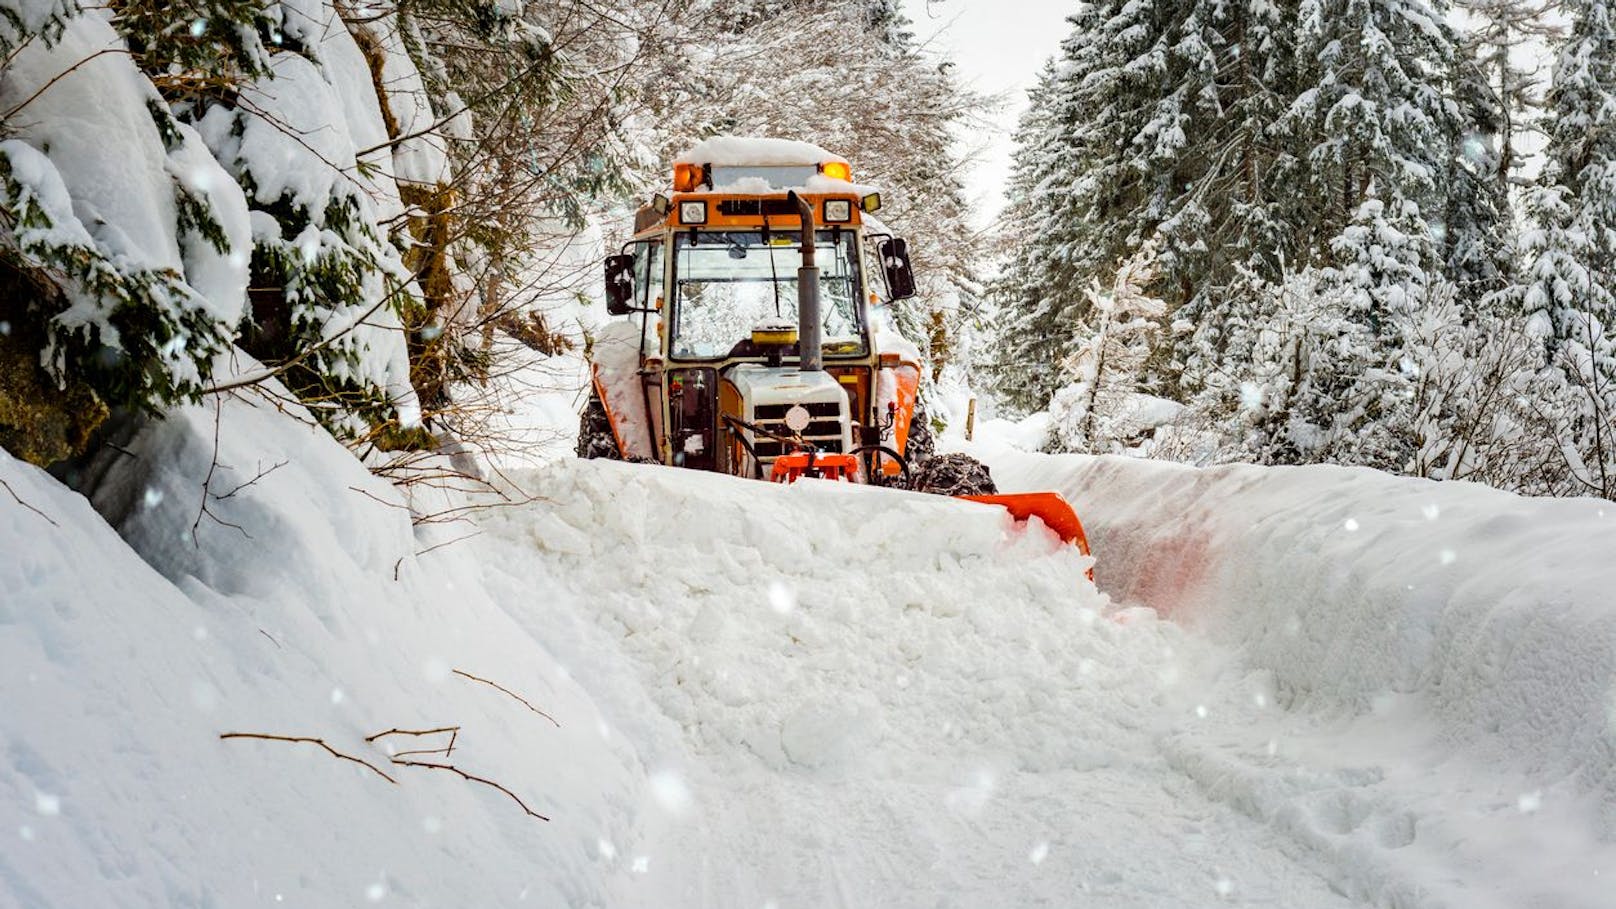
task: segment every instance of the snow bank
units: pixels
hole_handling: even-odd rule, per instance
[[[0,798],[8,807],[8,844],[0,853],[0,904],[20,906],[319,905],[614,905],[623,870],[605,860],[600,843],[634,839],[645,802],[643,775],[630,743],[610,734],[594,705],[545,651],[488,598],[464,543],[426,551],[470,531],[463,526],[414,529],[396,491],[366,472],[341,446],[264,399],[226,398],[144,427],[113,460],[82,477],[123,538],[84,500],[41,472],[0,453],[0,477],[31,509],[0,494],[0,716]],[[453,756],[423,755],[501,784],[551,823],[528,817],[509,795],[445,771],[390,765],[394,751],[444,747],[443,735],[366,737],[391,729],[431,729],[459,726]],[[316,737],[394,777],[398,784],[310,744],[218,738],[235,731]],[[554,717],[559,727],[501,691],[454,673],[456,669],[502,684]],[[553,595],[537,581],[525,589],[532,600]]]
[[[1205,470],[1122,458],[1050,457],[982,445],[1002,489],[1059,489],[1073,502],[1093,541],[1099,585],[1121,601],[1148,605],[1243,651],[1250,664],[1273,671],[1283,698],[1300,705],[1342,704],[1365,716],[1409,698],[1449,743],[1490,766],[1512,768],[1542,786],[1568,783],[1597,795],[1602,836],[1616,837],[1616,603],[1616,505],[1595,499],[1527,499],[1476,485],[1397,478],[1366,469],[1225,467]]]

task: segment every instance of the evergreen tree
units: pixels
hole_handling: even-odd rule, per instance
[[[1584,491],[1609,497],[1616,494],[1616,295],[1616,136],[1608,129],[1616,103],[1616,26],[1606,0],[1577,0],[1571,6],[1571,31],[1556,63],[1549,100],[1550,124],[1546,167],[1528,205],[1537,227],[1527,238],[1529,261],[1523,299],[1532,333],[1539,338],[1562,383],[1559,429],[1571,472]]]
[[[1040,73],[1036,86],[1029,93],[1029,107],[1021,116],[1014,138],[1015,147],[999,238],[1010,252],[1004,271],[991,290],[996,307],[993,344],[987,367],[988,381],[1004,403],[1021,410],[1037,410],[1045,405],[1058,383],[1048,366],[1062,360],[1067,339],[1057,328],[1066,323],[1061,314],[1069,298],[1059,291],[1068,287],[1070,278],[1063,274],[1047,233],[1055,227],[1047,216],[1058,207],[1050,150],[1055,142],[1053,103],[1058,74],[1052,61]]]
[[[1146,168],[1133,158],[1134,141],[1150,120],[1149,88],[1165,64],[1165,52],[1153,27],[1149,5],[1113,1],[1082,6],[1068,21],[1072,29],[1054,66],[1039,82],[1018,132],[1008,212],[1014,232],[1024,239],[999,284],[1002,330],[1010,334],[998,347],[999,385],[1011,393],[1011,405],[1030,409],[1042,406],[1060,383],[1054,365],[1071,353],[1072,329],[1088,315],[1087,290],[1096,279],[1108,286],[1110,275],[1132,247],[1148,239],[1138,217],[1148,196]]]

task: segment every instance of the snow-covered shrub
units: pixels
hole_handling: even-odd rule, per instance
[[[1140,392],[1141,376],[1161,334],[1165,303],[1147,292],[1158,276],[1156,244],[1150,242],[1122,265],[1108,289],[1093,281],[1086,293],[1089,315],[1074,331],[1075,352],[1062,363],[1063,373],[1072,381],[1057,390],[1050,403],[1052,450],[1097,453],[1118,453],[1139,447],[1150,433],[1176,416],[1181,406]]]
[[[1408,473],[1435,479],[1476,480],[1499,488],[1531,494],[1565,494],[1570,491],[1554,436],[1553,414],[1563,390],[1542,374],[1542,346],[1526,332],[1520,319],[1482,313],[1466,318],[1456,287],[1445,284],[1434,287],[1425,305],[1409,314],[1405,327],[1406,355],[1412,377],[1414,428],[1417,449]]]
[[[106,404],[155,411],[174,402],[197,398],[209,384],[217,356],[228,350],[245,300],[247,224],[239,193],[188,130],[168,118],[162,100],[129,60],[126,45],[110,26],[105,12],[64,3],[7,3],[0,4],[0,49],[8,53],[4,80],[0,80],[0,110],[7,110],[0,150],[0,261],[33,292],[3,301],[0,319],[40,344],[36,361],[60,390],[81,382]]]

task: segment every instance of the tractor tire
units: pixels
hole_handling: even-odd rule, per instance
[[[929,457],[912,468],[912,489],[919,492],[951,496],[997,494],[997,489],[987,466],[971,456],[961,453],[951,453]]]
[[[576,446],[576,453],[579,458],[619,460],[623,459],[607,413],[597,393],[592,391],[587,404],[580,416],[580,425]]]
[[[935,441],[929,417],[924,407],[917,401],[911,418],[904,456],[912,469],[932,458],[935,453]]]

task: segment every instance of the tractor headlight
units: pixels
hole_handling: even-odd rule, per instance
[[[845,199],[837,200],[824,201],[824,222],[829,223],[848,223],[851,219],[851,202]]]
[[[682,201],[680,205],[680,220],[682,224],[705,224],[707,220],[707,203],[703,201]]]

